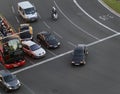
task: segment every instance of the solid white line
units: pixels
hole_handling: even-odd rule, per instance
[[[73,52],[73,50],[69,50],[71,51],[66,52],[51,58],[45,60],[40,62],[38,62],[34,64],[21,69],[16,71],[12,72],[12,74],[16,74],[21,72],[32,68],[47,62],[49,62],[53,60],[61,57],[71,53]],[[97,41],[87,44],[87,46],[91,46],[97,44],[101,42],[109,39],[120,35],[120,33],[118,33],[113,35],[112,35]]]
[[[94,18],[90,15],[78,4],[76,0],[73,0],[73,1],[79,9],[80,9],[89,17],[97,23],[107,29],[115,33],[120,33],[116,31],[117,30],[112,29],[109,27],[103,24]]]
[[[97,1],[111,12],[117,16],[120,17],[120,14],[115,11],[110,7],[106,4],[105,4],[103,0],[99,0]]]
[[[63,39],[63,37],[59,34],[54,31],[53,31],[59,38]]]
[[[70,54],[73,50],[66,52],[51,58],[45,60],[34,64],[35,65],[31,65],[16,71],[12,72],[12,74],[16,74],[26,70],[30,69],[39,65],[53,60],[68,54]]]
[[[107,37],[97,41],[87,44],[87,46],[91,46],[99,43],[109,39],[117,36],[120,35],[120,33],[116,33],[118,34],[114,34],[112,35]]]
[[[100,39],[87,32],[77,25],[73,22],[64,14],[55,1],[54,2],[56,6],[64,17],[73,25],[80,30],[93,38],[97,40],[98,40]]]
[[[44,20],[43,23],[44,23],[46,27],[50,29],[51,28]]]
[[[12,7],[12,11],[15,15],[15,10],[13,6]]]

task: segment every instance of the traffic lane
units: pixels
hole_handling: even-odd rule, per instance
[[[105,8],[102,4],[97,1],[99,0],[92,0],[92,2],[88,0],[76,0],[78,3],[86,12],[97,20],[104,24],[105,25],[119,32],[120,26],[119,28],[120,21],[119,17],[110,12],[109,10]]]
[[[60,3],[56,2],[57,7],[59,7],[58,11],[59,10],[63,12],[62,14],[64,14],[67,20],[68,17],[70,19],[67,21],[71,21],[70,20],[75,24],[80,27],[82,27],[82,29],[96,37],[100,39],[111,35],[115,33],[113,32],[111,32],[111,31],[107,29],[102,26],[101,26],[95,22],[91,19],[78,8],[73,1],[69,2],[71,1],[66,1],[62,2],[58,2]]]
[[[120,71],[119,67],[120,65],[119,60],[120,60],[118,56],[120,55],[118,52],[120,46],[119,44],[120,36],[113,38],[97,44],[88,47],[89,51],[89,54],[87,58],[87,64],[84,66],[77,67],[71,66],[71,59],[72,55],[71,54],[63,56],[54,60],[50,61],[38,66],[25,71],[23,71],[17,74],[17,75],[21,80],[23,82],[37,94],[43,93],[45,94],[58,93],[63,94],[67,93],[72,94],[79,94],[85,92],[83,93],[98,94],[114,94],[112,93],[118,94],[120,93],[119,88],[119,83],[120,79],[119,72]],[[34,73],[34,78],[33,76]],[[23,77],[24,75],[24,79]]]

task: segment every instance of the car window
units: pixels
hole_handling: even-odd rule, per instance
[[[4,78],[5,82],[9,82],[14,80],[15,78],[15,76],[13,75],[8,75],[4,76]]]
[[[26,14],[34,14],[35,12],[35,10],[33,6],[32,8],[28,8],[24,10]]]
[[[37,44],[33,44],[35,45],[31,45],[30,48],[33,52],[34,51],[40,49],[40,46]]]

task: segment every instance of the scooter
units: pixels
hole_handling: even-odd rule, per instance
[[[52,13],[51,16],[53,20],[57,20],[58,18],[58,13]]]

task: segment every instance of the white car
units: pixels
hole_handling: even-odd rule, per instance
[[[33,58],[39,58],[45,56],[46,52],[41,46],[42,45],[39,45],[36,43],[30,40],[28,41],[22,41],[23,49],[25,53],[29,55]]]
[[[38,12],[37,14],[35,6],[28,1],[21,1],[23,2],[19,2],[18,5],[18,12],[21,16],[21,17],[27,21],[34,21],[38,19]]]

